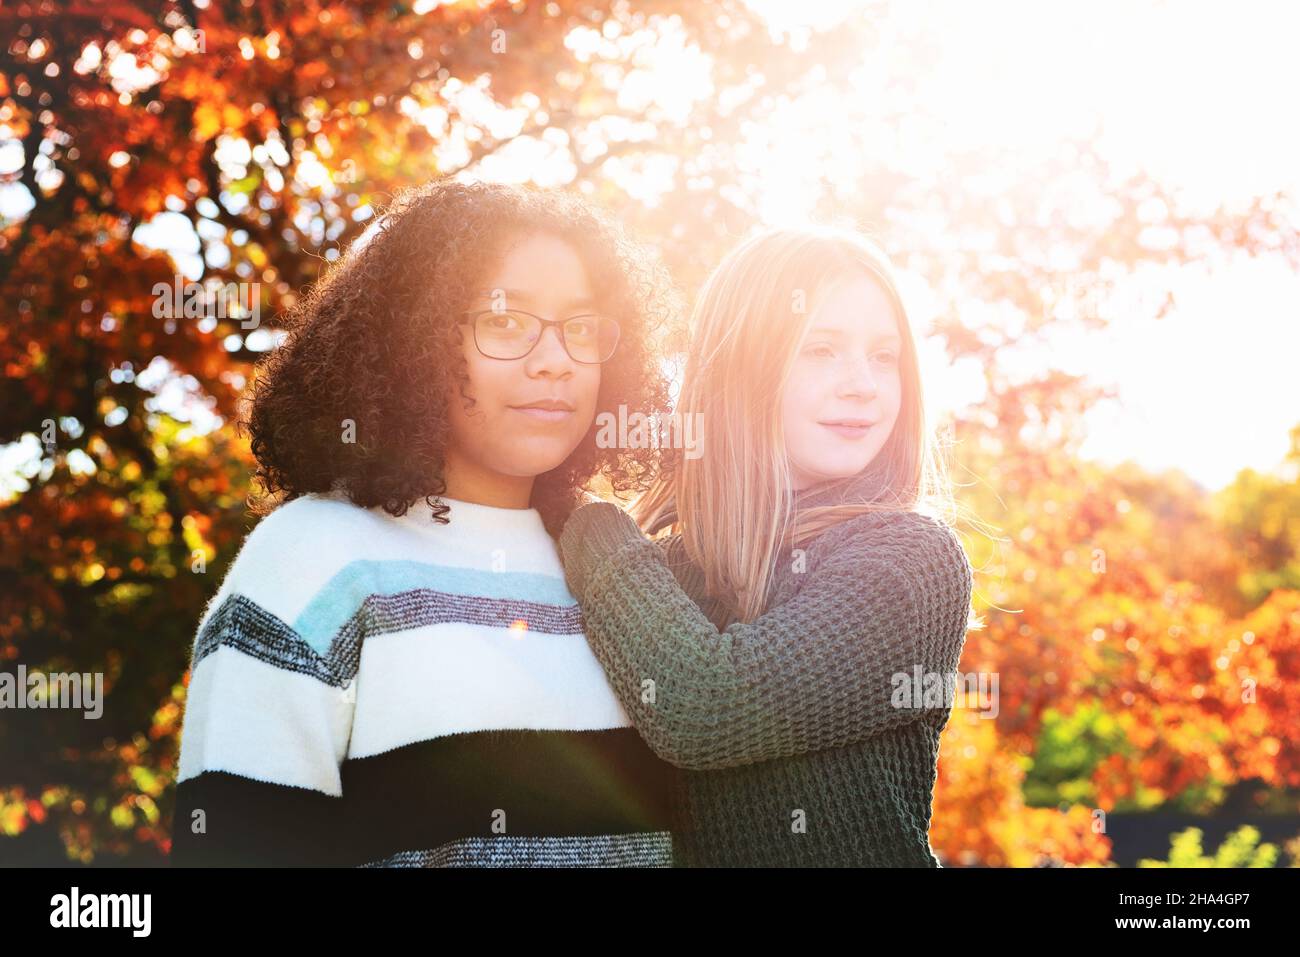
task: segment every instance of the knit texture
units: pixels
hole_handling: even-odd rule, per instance
[[[670,815],[675,768],[658,758],[637,734],[582,634],[581,612],[565,585],[557,550],[536,509],[503,509],[449,499],[451,524],[435,524],[425,502],[399,518],[330,496],[304,496],[276,510],[253,530],[205,614],[195,640],[181,744],[172,861],[179,865],[347,866],[666,866],[672,863]]]
[[[585,634],[634,724],[658,756],[684,769],[675,801],[674,847],[679,866],[940,866],[927,841],[940,738],[952,706],[951,682],[939,701],[900,693],[919,676],[955,677],[967,630],[973,575],[957,534],[937,519],[915,512],[870,513],[841,523],[784,557],[777,567],[767,609],[756,621],[717,628],[722,608],[705,594],[702,571],[688,560],[679,535],[650,543],[620,508],[606,503],[583,506],[571,516],[559,540],[569,586],[583,608]],[[877,486],[877,476],[867,475],[799,496],[799,507],[865,499]]]

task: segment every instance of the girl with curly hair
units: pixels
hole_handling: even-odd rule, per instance
[[[698,454],[682,457],[635,506],[635,520],[610,503],[588,504],[571,515],[560,539],[570,589],[583,606],[587,635],[633,721],[657,754],[685,770],[675,838],[680,863],[695,866],[939,866],[927,837],[941,730],[948,721],[955,675],[970,617],[972,569],[945,515],[953,509],[936,442],[926,428],[916,344],[886,256],[874,243],[852,232],[812,228],[763,231],[729,254],[709,278],[698,300],[677,417],[701,417],[705,439]],[[671,534],[651,543],[642,534],[663,527]]]
[[[653,472],[652,450],[603,449],[594,440],[596,415],[620,407],[665,409],[666,385],[648,342],[677,309],[670,281],[654,259],[599,212],[575,196],[520,187],[440,181],[404,194],[292,312],[286,338],[259,371],[246,424],[270,514],[252,531],[203,617],[194,645],[178,778],[173,860],[177,864],[417,866],[468,865],[666,865],[672,862],[667,810],[673,771],[638,737],[585,640],[578,606],[566,587],[554,540],[590,480],[601,475],[616,492],[643,489]]]

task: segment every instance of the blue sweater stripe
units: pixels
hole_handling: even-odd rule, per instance
[[[370,596],[389,596],[421,589],[430,589],[471,598],[510,599],[567,609],[577,605],[563,579],[535,573],[495,571],[403,560],[351,562],[334,575],[312,599],[294,621],[293,627],[317,653],[326,654],[334,637]]]

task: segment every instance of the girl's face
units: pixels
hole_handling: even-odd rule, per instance
[[[836,283],[811,319],[784,394],[781,415],[794,490],[802,489],[821,482],[854,476],[866,468],[886,443],[898,417],[902,399],[900,360],[902,342],[892,301],[880,284],[864,275]]]
[[[468,411],[459,394],[452,395],[448,411],[452,437],[448,454],[448,469],[461,485],[471,485],[478,492],[505,487],[531,489],[531,479],[560,465],[584,438],[594,418],[601,373],[600,365],[580,363],[569,356],[562,343],[560,326],[546,326],[529,355],[513,359],[488,358],[477,349],[472,327],[460,326],[469,382],[464,391],[476,401]],[[511,237],[495,267],[478,286],[468,310],[519,309],[546,319],[563,319],[595,310],[594,294],[582,259],[570,244],[552,234],[534,233]],[[448,496],[466,497],[460,488],[454,490],[448,474]],[[538,409],[537,403],[551,405],[552,409]]]

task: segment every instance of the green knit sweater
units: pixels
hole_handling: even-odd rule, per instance
[[[687,559],[679,536],[651,543],[620,508],[601,502],[573,512],[559,540],[569,586],[584,611],[585,634],[634,725],[657,754],[683,770],[676,800],[674,842],[678,866],[940,866],[927,841],[941,732],[949,717],[953,685],[945,681],[941,698],[900,697],[898,676],[955,676],[966,634],[972,587],[972,570],[956,534],[945,524],[916,512],[874,513],[854,518],[825,531],[777,566],[768,609],[757,620],[717,629],[723,609],[705,594],[702,571]],[[865,476],[833,489],[799,496],[798,507],[861,499],[875,487]]]

